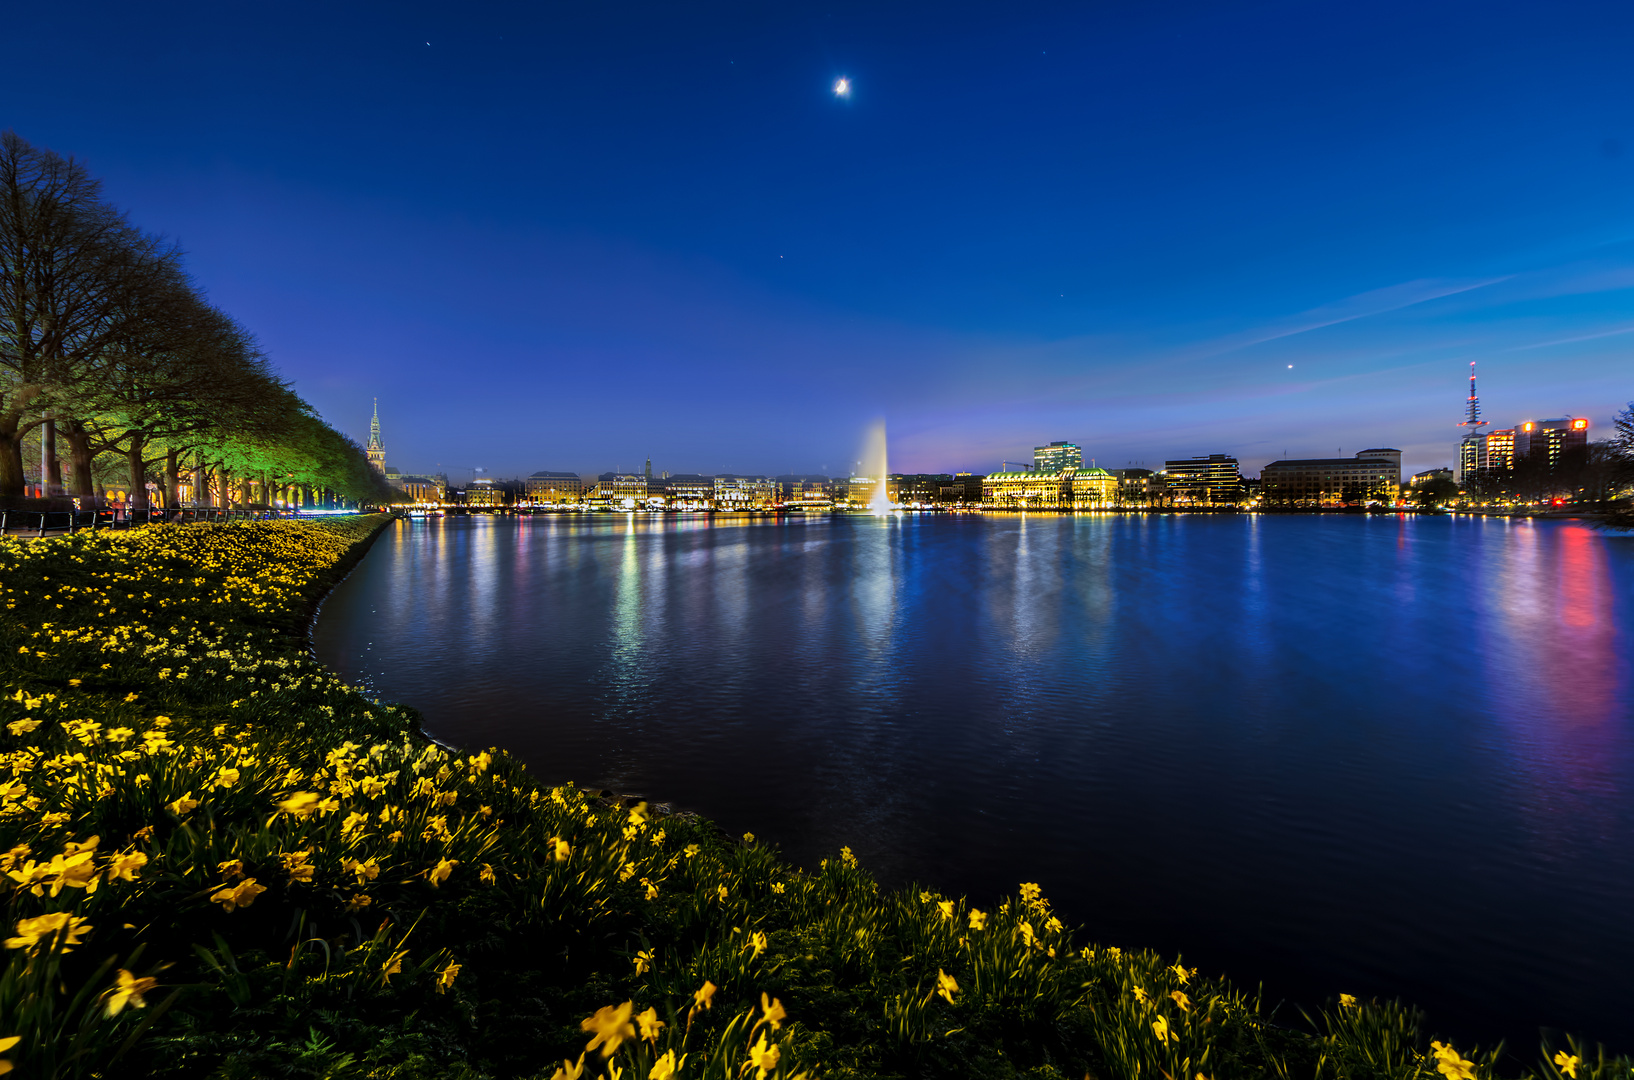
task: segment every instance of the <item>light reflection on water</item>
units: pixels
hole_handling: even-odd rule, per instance
[[[422,710],[433,733],[459,744],[513,748],[543,775],[666,798],[777,842],[806,865],[848,843],[881,875],[986,897],[1030,879],[1101,940],[1187,952],[1188,961],[1308,1002],[1339,991],[1405,995],[1450,1027],[1530,1043],[1540,1022],[1634,1048],[1627,1002],[1634,998],[1634,772],[1634,538],[1608,538],[1578,524],[1348,517],[905,517],[744,522],[618,517],[400,523],[326,603],[316,636],[321,657],[349,676]]]

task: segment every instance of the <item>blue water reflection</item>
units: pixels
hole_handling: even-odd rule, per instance
[[[603,518],[441,520],[398,523],[326,604],[316,632],[320,656],[347,675],[422,710],[436,735],[462,745],[510,747],[546,776],[665,798],[773,840],[806,865],[847,843],[888,880],[921,879],[980,898],[1037,879],[1064,912],[1106,941],[1186,951],[1188,961],[1305,1001],[1340,991],[1406,995],[1457,1031],[1531,1041],[1540,1022],[1633,1048],[1634,774],[1634,538],[1606,537],[1575,523],[1332,517],[971,517],[759,520]]]

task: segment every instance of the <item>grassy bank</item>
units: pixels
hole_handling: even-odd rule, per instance
[[[920,888],[884,892],[847,851],[802,872],[750,837],[728,838],[706,822],[537,783],[504,752],[449,753],[419,736],[412,711],[372,701],[317,665],[305,646],[310,609],[382,519],[158,527],[1,545],[0,846],[6,878],[0,1056],[25,1076],[283,1077],[588,1077],[719,1080],[867,1077],[1420,1077],[1526,1075],[1525,1063],[1430,1039],[1417,1014],[1394,1004],[1336,999],[1326,1011],[1271,1020],[1254,998],[1173,959],[1088,944],[1061,924],[1035,885],[976,905]],[[1546,1048],[1528,1076],[1629,1077],[1631,1066],[1570,1044]]]

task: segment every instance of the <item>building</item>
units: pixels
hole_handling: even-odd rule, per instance
[[[443,503],[446,499],[446,478],[440,479],[414,475],[402,475],[395,486],[404,492],[412,502],[425,504],[430,503]]]
[[[779,487],[773,480],[761,477],[715,477],[713,484],[713,497],[716,510],[740,511],[772,508],[778,503]]]
[[[477,477],[465,490],[465,505],[472,507],[496,508],[506,505],[508,501],[504,490],[497,480],[491,477]]]
[[[1218,505],[1235,504],[1241,498],[1241,478],[1237,458],[1224,454],[1210,454],[1189,459],[1166,461],[1163,473],[1163,482],[1169,498],[1180,503]]]
[[[1550,472],[1557,468],[1563,455],[1574,449],[1587,446],[1589,422],[1586,418],[1556,418],[1523,422],[1515,428],[1513,448],[1515,459],[1530,458],[1545,461]]]
[[[697,475],[683,475],[668,478],[664,483],[664,496],[671,509],[700,511],[714,509],[714,478]]]
[[[1394,501],[1399,492],[1401,451],[1389,448],[1363,450],[1352,458],[1294,459],[1271,462],[1261,472],[1262,497],[1265,502],[1292,505],[1324,506],[1371,501]]]
[[[982,480],[983,493],[982,504],[984,508],[1012,510],[1055,510],[1061,507],[1063,488],[1060,473],[1035,470],[996,471]]]
[[[647,484],[644,475],[604,474],[602,478],[594,485],[585,501],[598,509],[630,510],[645,507],[647,503]]]
[[[582,501],[585,489],[584,481],[578,474],[566,472],[540,471],[532,474],[524,481],[526,495],[529,501],[536,503],[557,504],[570,504]]]
[[[1440,479],[1455,481],[1454,469],[1442,467],[1424,471],[1413,475],[1410,481],[1410,487],[1420,487]]]
[[[370,427],[370,434],[365,453],[369,464],[379,475],[384,476],[386,472],[385,459],[385,453],[381,437],[378,413],[378,399],[375,399],[374,412]]]
[[[1058,474],[1069,468],[1079,468],[1082,464],[1082,451],[1078,445],[1062,441],[1057,441],[1034,449],[1032,471]]]
[[[1095,467],[1066,469],[1062,474],[1063,493],[1062,497],[1063,507],[1078,510],[1101,509],[1115,506],[1118,484],[1117,480],[1109,471]]]
[[[1124,506],[1143,506],[1152,505],[1155,500],[1155,487],[1158,475],[1152,470],[1143,468],[1110,469],[1110,474],[1117,485],[1114,498],[1117,505]]]
[[[1481,472],[1510,470],[1514,467],[1516,456],[1516,428],[1492,430],[1484,436],[1484,445],[1476,471]]]

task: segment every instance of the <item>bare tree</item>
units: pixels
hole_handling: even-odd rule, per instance
[[[0,497],[20,495],[23,488],[22,439],[45,420],[45,413],[98,373],[104,358],[130,335],[130,319],[142,312],[138,297],[174,278],[180,254],[156,238],[143,234],[100,197],[100,185],[79,162],[31,146],[13,131],[0,134]]]

